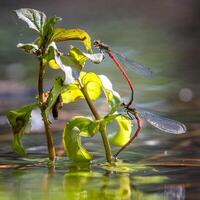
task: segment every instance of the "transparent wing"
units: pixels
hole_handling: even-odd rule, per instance
[[[129,69],[140,75],[145,76],[152,76],[153,73],[152,72],[150,68],[144,65],[138,63],[134,61],[132,61],[127,58],[121,53],[117,51],[112,49],[112,51],[116,56],[117,58],[120,62],[122,64]]]
[[[177,121],[163,117],[160,116],[156,114],[146,111],[139,111],[139,115],[152,125],[157,128],[163,131],[174,134],[181,134],[186,132],[186,130],[187,130],[185,125]]]

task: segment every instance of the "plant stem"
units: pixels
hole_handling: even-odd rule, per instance
[[[55,157],[55,150],[53,142],[52,133],[50,128],[50,124],[46,113],[45,111],[46,107],[44,99],[43,88],[43,83],[45,71],[45,67],[44,65],[42,55],[39,60],[40,64],[38,82],[38,86],[39,100],[39,104],[41,112],[41,115],[43,119],[45,130],[46,137],[47,141],[48,151],[50,161],[54,161]]]
[[[107,135],[105,123],[104,122],[100,122],[100,128],[99,130],[101,134],[105,150],[106,156],[106,158],[107,162],[111,164],[112,162],[112,155],[110,146]],[[79,81],[80,88],[90,109],[96,120],[100,120],[101,118],[94,106],[88,94],[84,89],[82,86],[81,82]]]

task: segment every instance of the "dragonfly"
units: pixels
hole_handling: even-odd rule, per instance
[[[138,63],[134,61],[132,61],[125,57],[122,53],[112,49],[111,47],[106,44],[105,44],[99,40],[95,40],[93,43],[93,45],[97,48],[99,48],[101,52],[103,51],[107,53],[108,55],[118,68],[119,69],[126,80],[130,88],[131,92],[131,97],[129,101],[126,105],[128,107],[131,105],[134,99],[134,86],[127,74],[123,68],[120,63],[122,63],[123,66],[134,71],[135,72],[140,75],[148,76],[152,76],[152,72],[150,68],[144,65]]]
[[[137,127],[136,131],[134,133],[128,142],[118,150],[118,152],[113,156],[116,158],[122,150],[123,150],[132,143],[132,142],[137,136],[141,130],[142,126],[142,123],[141,118],[145,119],[145,120],[153,126],[162,131],[173,134],[181,134],[186,132],[187,130],[186,126],[182,123],[172,119],[166,118],[154,113],[148,111],[137,109],[134,106],[133,108],[129,107],[124,103],[122,103],[123,108],[127,115],[131,120],[136,119]]]

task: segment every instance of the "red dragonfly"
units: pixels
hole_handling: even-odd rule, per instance
[[[132,120],[135,118],[136,119],[137,127],[136,131],[135,132],[127,143],[119,149],[119,151],[113,156],[116,158],[122,150],[123,150],[136,138],[142,127],[142,123],[140,117],[143,118],[149,123],[153,126],[165,132],[173,134],[181,134],[186,132],[187,130],[186,126],[183,124],[177,121],[160,116],[154,113],[152,113],[148,111],[139,110],[135,108],[131,108],[126,105],[123,103],[122,105],[129,118]]]
[[[128,76],[123,68],[120,63],[124,64],[122,65],[132,70],[138,74],[146,76],[150,76],[152,75],[152,71],[146,66],[130,60],[123,55],[123,54],[112,49],[107,45],[103,43],[99,40],[95,40],[93,44],[94,46],[98,48],[102,51],[106,52],[119,69],[123,75],[125,79],[126,79],[131,90],[131,98],[129,102],[125,105],[128,107],[132,104],[134,97],[134,86],[130,80]]]

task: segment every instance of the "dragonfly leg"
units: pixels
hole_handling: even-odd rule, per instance
[[[117,153],[114,155],[114,159],[115,158],[119,155],[119,153],[125,149],[126,147],[130,145],[135,138],[136,138],[142,127],[141,119],[140,118],[137,112],[135,112],[134,115],[135,118],[137,123],[137,128],[135,132],[127,143],[119,149]]]
[[[126,113],[131,121],[132,120],[135,119],[133,117],[127,109]]]

